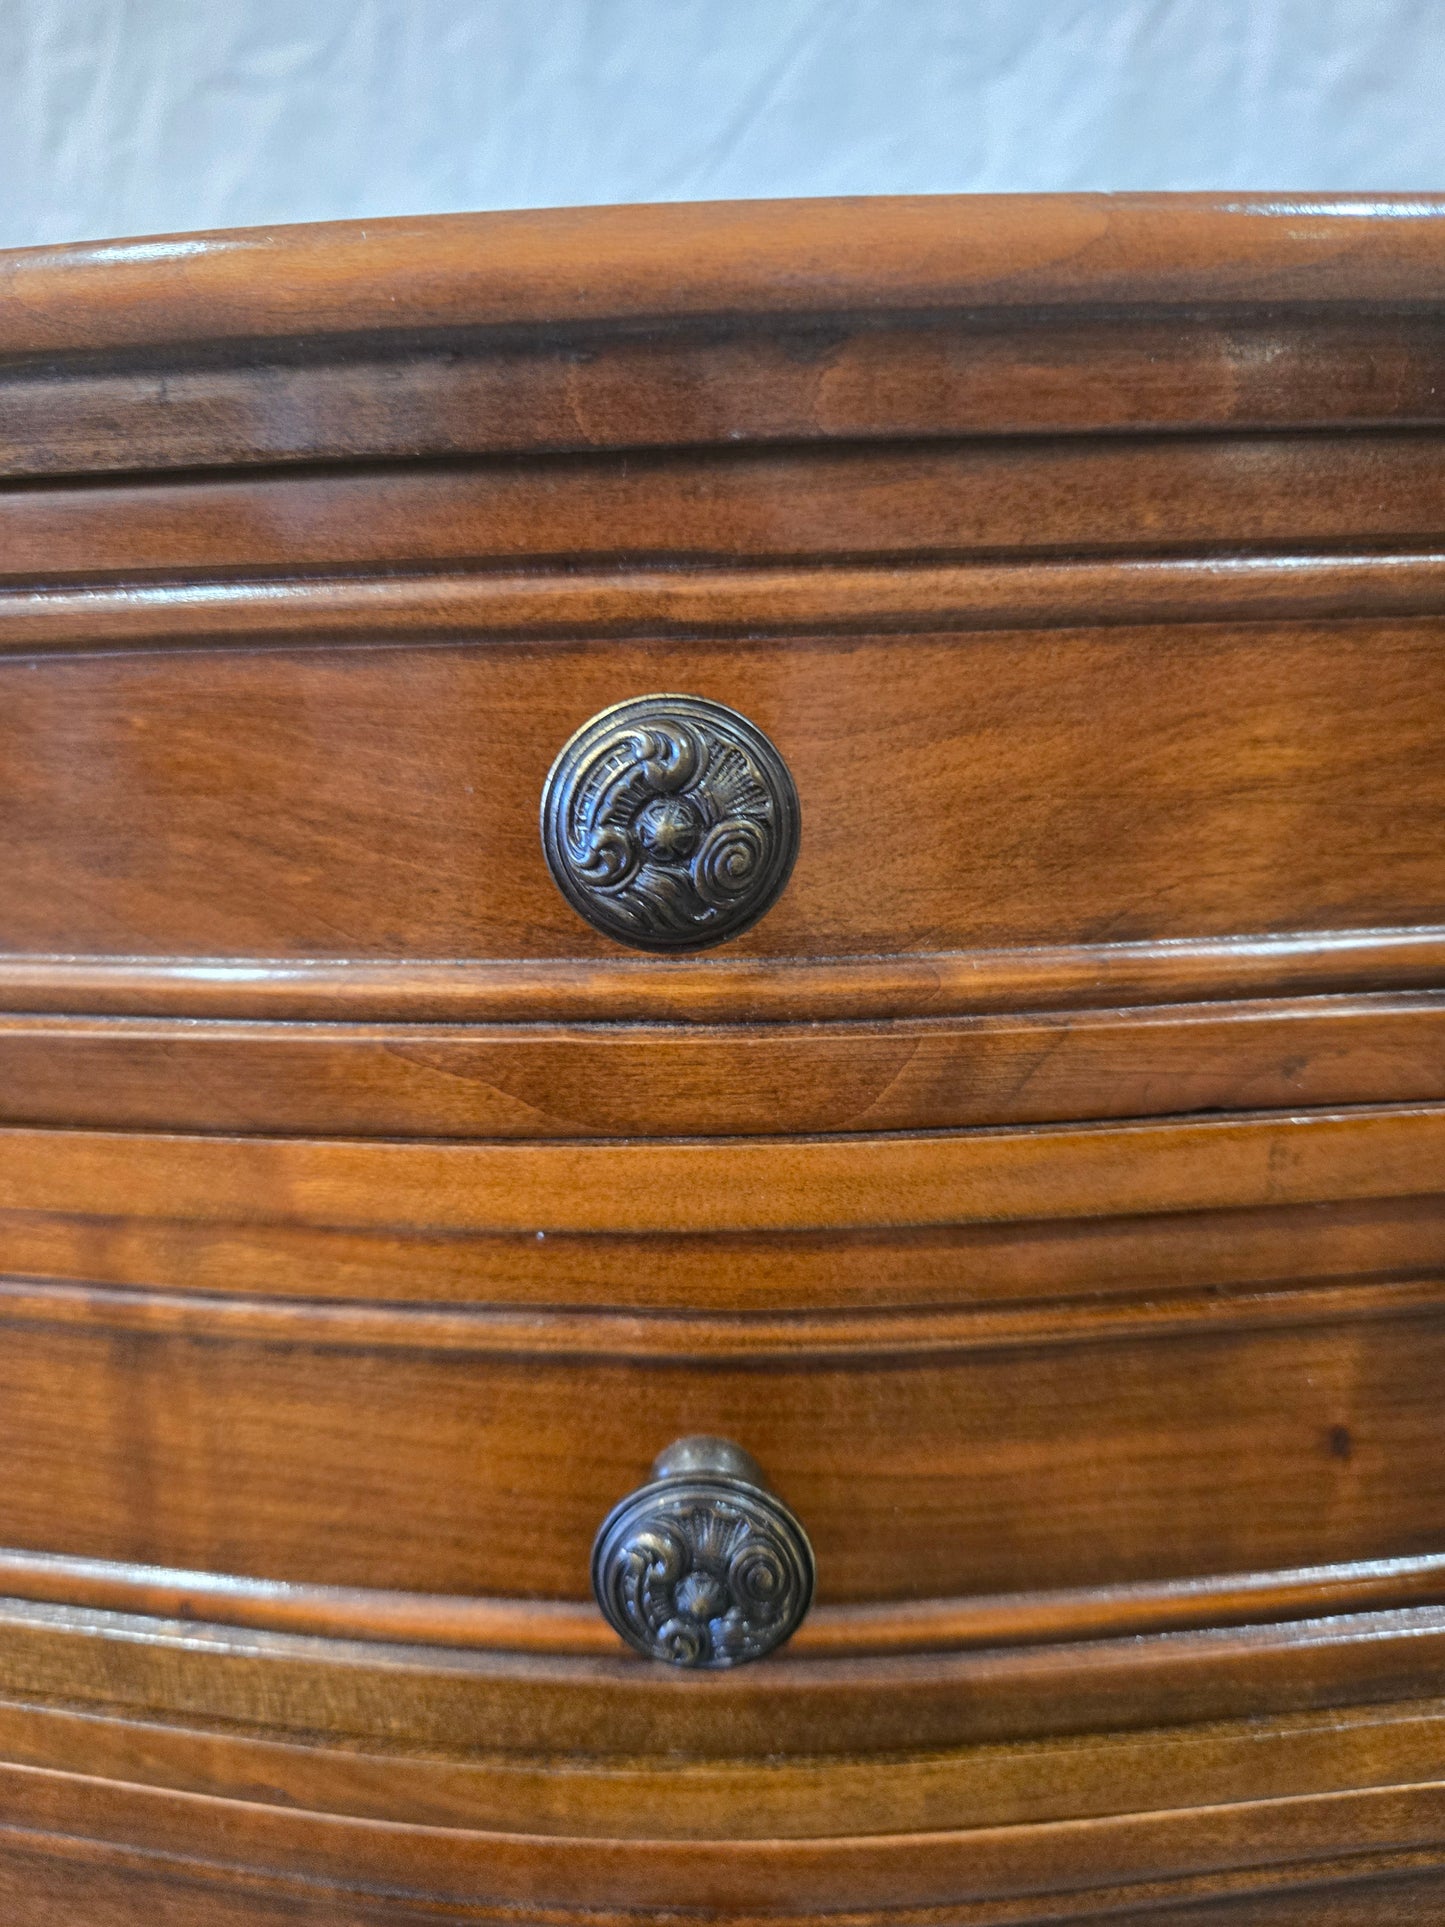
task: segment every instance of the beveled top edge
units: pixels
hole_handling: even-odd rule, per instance
[[[1445,300],[1445,196],[1334,195],[1074,194],[891,197],[586,207],[351,221],[89,242],[0,252],[0,355],[17,356],[230,340],[479,327],[1041,306],[1435,303]]]

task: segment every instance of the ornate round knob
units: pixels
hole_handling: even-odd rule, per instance
[[[811,1603],[815,1572],[813,1554],[802,1525],[767,1485],[756,1462],[738,1446],[718,1438],[696,1437],[677,1441],[655,1461],[651,1480],[615,1506],[599,1530],[592,1553],[592,1585],[604,1615],[625,1640],[648,1657],[694,1668],[724,1668],[763,1657],[794,1632]]]
[[[786,884],[798,848],[801,812],[790,773],[774,745],[748,720],[723,704],[683,695],[651,695],[615,705],[593,717],[565,745],[548,776],[542,799],[542,840],[547,862],[562,893],[583,918],[603,933],[639,948],[672,951],[706,947],[740,933],[765,913]]]

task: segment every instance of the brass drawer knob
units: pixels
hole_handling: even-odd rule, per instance
[[[564,897],[594,929],[640,949],[673,951],[703,948],[739,934],[764,914],[784,888],[798,850],[800,814],[796,789],[780,754],[766,736],[737,711],[698,697],[659,694],[623,702],[594,716],[565,744],[544,785],[541,818],[545,858]]]
[[[790,1636],[810,1607],[815,1577],[814,1557],[803,1527],[789,1509],[766,1485],[759,1465],[737,1445],[718,1438],[694,1437],[677,1441],[656,1459],[650,1481],[617,1504],[602,1524],[592,1550],[592,1585],[604,1615],[625,1640],[645,1656],[692,1668],[723,1668],[761,1658]]]

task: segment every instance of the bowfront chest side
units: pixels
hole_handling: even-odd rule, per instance
[[[0,1913],[29,1927],[398,1927],[457,1920],[515,1927],[1396,1926],[1445,1920],[1445,201],[1021,197],[595,209],[239,232],[0,255]]]

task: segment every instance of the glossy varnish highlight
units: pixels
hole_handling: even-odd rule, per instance
[[[1445,1904],[1445,1515],[1438,1388],[1445,1365],[1445,492],[1445,203],[1080,196],[519,213],[29,250],[0,263],[0,1134],[0,1900],[36,1923],[511,1921],[993,1927],[1076,1920],[1326,1927],[1436,1920]],[[564,741],[609,704],[668,690],[730,704],[773,740],[799,786],[804,837],[787,889],[739,940],[690,959],[631,956],[575,916],[551,882],[537,836],[541,783]],[[587,1555],[597,1523],[673,1437],[706,1430],[755,1452],[818,1551],[818,1605],[782,1653],[719,1678],[691,1678],[625,1653],[588,1601]]]

